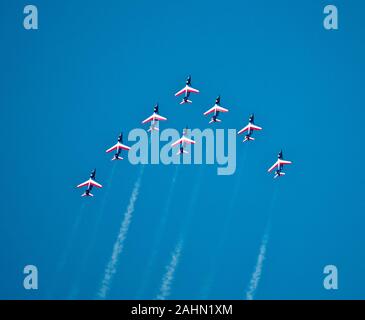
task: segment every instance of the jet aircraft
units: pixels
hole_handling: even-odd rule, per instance
[[[87,181],[86,181],[78,185],[77,184],[77,188],[81,188],[82,187],[87,186],[87,188],[85,192],[80,196],[84,197],[92,197],[94,196],[91,192],[94,186],[100,188],[102,188],[102,185],[96,182],[95,179],[96,173],[96,169],[95,169],[91,172],[90,177]]]
[[[123,144],[123,133],[121,133],[118,138],[118,142],[113,146],[105,151],[108,153],[114,151],[116,152],[113,158],[111,159],[112,161],[117,160],[123,160],[123,157],[120,156],[122,150],[124,150],[128,151],[131,149],[130,147]]]
[[[188,151],[185,150],[185,148],[187,144],[195,144],[195,141],[191,139],[187,138],[188,131],[188,127],[186,127],[183,131],[182,137],[170,145],[173,147],[179,145],[179,150],[177,153],[177,155],[184,154],[188,154]]]
[[[252,135],[255,130],[259,131],[263,129],[262,128],[254,124],[254,114],[251,114],[249,118],[249,122],[248,125],[247,125],[237,133],[239,135],[245,132],[246,132],[245,138],[243,141],[243,142],[256,140],[252,136]]]
[[[192,102],[189,98],[191,93],[199,93],[200,91],[191,87],[191,76],[188,76],[185,87],[179,91],[175,93],[175,96],[179,96],[183,94],[184,94],[184,97],[180,104],[192,103]]]
[[[222,112],[228,112],[229,110],[225,108],[223,108],[220,104],[220,100],[221,100],[220,96],[218,96],[215,101],[215,102],[214,106],[205,112],[204,111],[204,115],[212,114],[213,112],[213,115],[209,123],[217,122],[221,122],[220,118],[219,120],[218,117],[219,113]]]
[[[153,114],[149,117],[142,121],[142,125],[143,124],[150,122],[151,122],[150,127],[148,130],[149,132],[152,131],[159,131],[158,122],[159,121],[164,121],[168,119],[158,114],[159,110],[159,106],[157,103],[154,108],[154,110]]]
[[[284,173],[283,170],[284,165],[292,164],[292,162],[287,160],[284,160],[283,158],[283,154],[282,150],[281,150],[278,155],[278,159],[268,170],[268,172],[272,172],[271,171],[276,168],[274,178],[277,178],[285,175],[285,171]]]

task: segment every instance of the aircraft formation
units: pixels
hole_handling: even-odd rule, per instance
[[[256,139],[252,136],[255,131],[261,131],[263,128],[255,124],[254,119],[254,113],[249,116],[248,124],[245,127],[238,131],[237,135],[246,134],[242,142],[248,142],[253,141]],[[219,96],[215,99],[215,104],[210,109],[203,113],[204,116],[211,115],[211,118],[209,124],[218,122],[218,123],[223,121],[218,118],[220,114],[229,112],[230,110],[221,106],[221,97]],[[193,88],[191,84],[191,76],[189,75],[186,81],[185,87],[175,93],[175,97],[183,95],[180,105],[193,103],[190,97],[192,93],[197,94],[201,92],[197,89]],[[156,104],[152,115],[142,121],[142,124],[151,123],[147,132],[159,131],[159,121],[167,121],[167,118],[160,115],[159,112],[159,105]],[[277,160],[268,170],[269,173],[275,169],[274,179],[285,175],[285,172],[283,171],[284,165],[288,165],[293,162],[284,159],[282,149],[277,156]],[[123,136],[122,132],[119,136],[116,144],[106,150],[106,153],[115,152],[115,153],[111,161],[124,159],[121,155],[122,150],[128,151],[132,148],[123,144]],[[181,138],[171,144],[171,147],[180,146],[177,155],[186,154],[189,152],[184,148],[189,144],[195,144],[194,140],[188,138],[188,126],[183,130]],[[77,185],[77,188],[86,187],[85,192],[80,196],[85,197],[93,197],[91,191],[93,187],[102,188],[102,185],[95,181],[96,169],[91,172],[89,180]]]

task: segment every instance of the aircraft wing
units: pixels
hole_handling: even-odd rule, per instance
[[[279,159],[278,161],[274,162],[276,163],[272,165],[268,170],[268,172],[270,172],[274,169],[280,165]]]
[[[131,148],[125,145],[120,143],[119,141],[118,143],[113,146],[110,148],[106,150],[106,153],[112,152],[112,151],[120,149],[124,150],[128,150],[127,151],[131,149]]]
[[[117,144],[119,149],[120,149],[128,151],[131,149],[130,147],[123,144],[119,142]]]
[[[78,185],[77,184],[77,188],[82,188],[80,187],[88,186],[90,183],[90,179],[86,181]]]
[[[98,183],[94,180],[93,179],[89,179],[91,185],[96,186],[94,187],[102,188],[102,185]]]
[[[178,139],[178,140],[171,144],[171,147],[173,147],[183,142],[183,138],[182,138]]]
[[[216,106],[214,106],[208,110],[205,112],[204,111],[204,115],[207,115],[217,111],[216,108]]]
[[[115,145],[110,148],[106,150],[106,154],[107,153],[111,152],[117,149],[118,148],[118,144]]]
[[[278,163],[279,161],[280,165],[285,165],[290,164],[293,162],[286,160],[279,160]]]
[[[157,114],[155,115],[155,119],[159,121],[164,121],[168,119],[164,117]]]
[[[256,125],[252,124],[249,125],[252,130],[262,130],[262,128]]]
[[[142,124],[145,124],[146,123],[154,120],[154,115],[151,116],[142,121]]]
[[[148,122],[155,121],[153,120],[162,121],[166,120],[168,119],[164,117],[157,114],[154,114],[144,120],[143,122],[142,120],[142,124],[144,124]]]
[[[220,106],[216,106],[216,111],[223,112],[228,112],[229,110]]]
[[[90,178],[90,179],[78,185],[77,188],[78,188],[86,186],[92,185],[99,188],[102,188],[102,185],[98,183],[94,180]]]
[[[190,92],[193,93],[199,93],[200,91],[187,85],[185,87],[176,93],[175,92],[175,96],[178,96],[184,93]]]
[[[178,96],[186,92],[187,90],[187,88],[185,87],[179,91],[175,93],[175,96]]]
[[[248,131],[250,126],[248,125],[246,126],[240,130],[237,134],[239,135],[245,132],[246,131]]]
[[[185,137],[184,137],[181,139],[183,143],[188,144],[195,144],[196,142],[195,141]]]
[[[193,144],[197,143],[195,141],[185,137],[183,137],[179,139],[170,145],[172,146],[170,147],[173,147],[180,144]]]
[[[185,89],[187,92],[197,93],[201,92],[200,91],[196,89],[189,86],[186,86]]]
[[[241,134],[246,131],[251,130],[262,130],[262,128],[256,125],[250,123],[238,132],[238,135]]]
[[[214,105],[214,106],[204,113],[204,115],[206,115],[210,114],[214,112],[216,113],[217,112],[228,112],[229,110],[220,106],[216,105]]]

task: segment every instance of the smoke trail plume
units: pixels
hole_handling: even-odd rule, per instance
[[[115,243],[113,248],[112,255],[106,268],[105,271],[101,286],[98,293],[98,297],[101,299],[105,299],[110,289],[111,282],[116,271],[120,255],[123,249],[124,245],[132,218],[133,213],[135,209],[135,204],[138,198],[142,175],[143,173],[143,166],[140,173],[140,174],[134,186],[129,202],[129,204],[126,211]]]
[[[262,274],[263,266],[266,255],[270,232],[271,226],[272,215],[275,204],[277,200],[278,194],[278,186],[276,186],[273,193],[269,208],[268,219],[263,238],[262,239],[258,257],[255,268],[250,280],[249,287],[246,293],[246,300],[253,300],[255,294]]]
[[[166,227],[167,219],[170,212],[170,208],[173,197],[176,182],[178,175],[179,170],[179,166],[176,166],[174,174],[172,179],[167,198],[166,203],[161,219],[159,226],[155,233],[155,236],[152,247],[152,252],[147,265],[144,273],[141,279],[141,285],[137,294],[137,298],[144,294],[145,289],[147,285],[148,280],[152,271],[152,268],[156,260],[159,248],[162,240],[162,236],[164,231]]]
[[[249,300],[253,300],[255,294],[260,280],[261,278],[264,261],[266,256],[267,246],[269,238],[269,232],[267,231],[264,236],[262,240],[256,265],[250,281],[249,287],[246,293],[246,299]]]
[[[182,241],[180,240],[174,250],[172,254],[170,262],[166,269],[166,272],[163,278],[159,293],[156,298],[158,300],[165,300],[170,294],[171,289],[171,285],[174,279],[175,272],[178,265],[182,249],[182,245],[183,245]]]
[[[189,203],[185,220],[181,228],[179,240],[172,255],[171,261],[167,267],[167,271],[164,276],[162,280],[162,284],[160,288],[160,291],[156,298],[156,299],[161,300],[165,300],[170,294],[172,282],[173,282],[175,273],[182,251],[183,243],[183,239],[186,239],[186,234],[189,228],[188,228],[192,218],[194,206],[197,200],[199,190],[201,185],[200,181],[203,173],[203,168],[201,165],[199,172],[199,174],[197,178],[197,182],[194,187],[191,194],[190,203]]]

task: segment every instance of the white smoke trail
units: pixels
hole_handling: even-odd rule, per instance
[[[278,194],[278,187],[277,184],[274,188],[274,190],[271,201],[269,206],[268,219],[264,234],[261,243],[259,253],[256,264],[255,269],[251,277],[248,289],[246,293],[246,300],[253,300],[255,294],[260,280],[261,279],[264,261],[266,257],[267,248],[271,227],[272,215],[275,204],[277,200]]]
[[[182,244],[183,246],[182,240],[180,240],[174,250],[172,254],[171,259],[169,265],[165,268],[167,269],[162,281],[161,288],[160,286],[160,291],[156,298],[158,300],[165,300],[170,295],[171,289],[171,285],[174,279],[175,272],[178,265],[182,249]]]
[[[142,175],[143,173],[143,166],[140,172],[140,174],[134,186],[131,197],[120,228],[119,233],[113,248],[112,255],[106,268],[105,271],[101,286],[98,293],[98,297],[101,299],[105,299],[110,289],[110,285],[117,268],[118,263],[121,252],[122,252],[132,218],[133,213],[135,209],[135,204],[138,198]]]
[[[253,300],[255,294],[260,280],[261,278],[264,261],[266,256],[268,240],[269,240],[269,231],[266,231],[266,232],[262,240],[256,265],[250,281],[249,287],[246,293],[246,299],[249,300]]]
[[[152,247],[152,252],[147,264],[145,271],[141,279],[141,285],[138,291],[137,295],[137,299],[142,295],[143,295],[154,264],[157,257],[158,251],[160,249],[160,245],[162,240],[163,233],[165,229],[167,223],[167,219],[170,212],[170,208],[174,192],[176,182],[178,175],[179,170],[179,166],[176,166],[174,174],[172,179],[167,198],[166,203],[161,219],[158,229],[155,232],[155,236]]]
[[[161,283],[160,291],[156,298],[158,300],[165,300],[170,294],[172,282],[173,282],[175,273],[182,251],[183,243],[183,239],[185,239],[188,230],[189,224],[192,218],[192,214],[194,213],[193,208],[197,200],[199,190],[201,185],[200,181],[203,173],[203,168],[201,165],[198,177],[193,190],[191,194],[190,202],[187,211],[186,217],[182,227],[181,228],[179,240],[172,255],[171,260],[168,266],[166,267],[167,271],[164,276],[162,280],[162,285]]]

